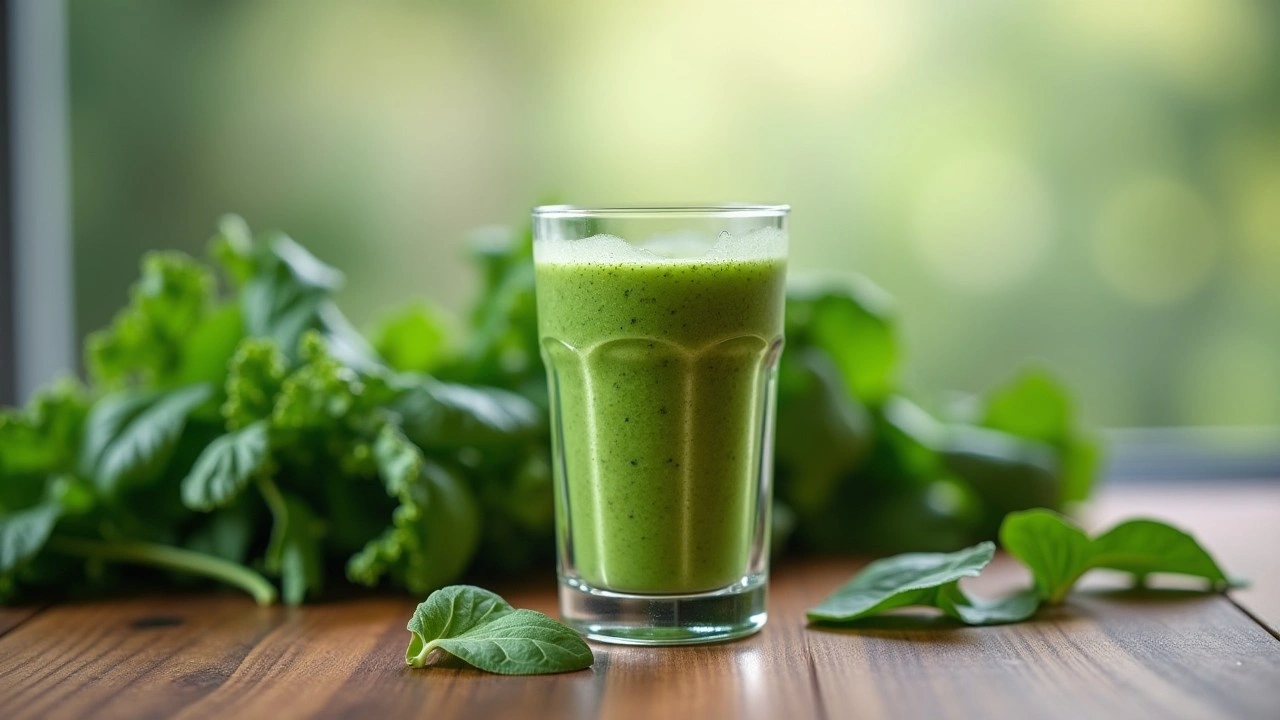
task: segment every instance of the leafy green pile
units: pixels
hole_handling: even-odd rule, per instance
[[[1141,585],[1148,575],[1159,573],[1178,574],[1207,580],[1211,589],[1221,590],[1239,583],[1228,578],[1217,563],[1190,534],[1162,522],[1148,519],[1126,520],[1091,540],[1076,524],[1049,510],[1035,509],[1008,514],[1000,530],[1001,545],[1031,571],[1033,587],[993,601],[971,599],[958,587],[961,578],[978,576],[994,557],[994,543],[986,542],[952,553],[909,553],[874,561],[807,614],[811,622],[829,625],[845,625],[896,609],[911,606],[931,607],[968,625],[1004,624],[1030,619],[1043,603],[1059,604],[1083,574],[1092,569],[1108,569],[1130,574]]]
[[[0,411],[0,600],[27,592],[100,593],[151,577],[141,566],[160,569],[176,582],[199,576],[240,587],[262,602],[302,602],[341,572],[352,582],[429,593],[470,571],[511,572],[551,562],[553,524],[546,387],[536,330],[530,234],[494,232],[478,239],[476,252],[483,288],[459,339],[437,310],[417,304],[382,317],[366,338],[355,330],[332,302],[343,276],[279,232],[253,238],[242,219],[223,219],[204,263],[174,251],[148,254],[125,309],[86,342],[87,386],[68,379],[43,390],[25,408]],[[900,395],[897,378],[901,354],[891,309],[883,293],[862,278],[845,277],[796,287],[787,300],[787,343],[779,373],[775,544],[810,551],[948,550],[994,536],[1006,512],[1035,506],[1059,507],[1088,496],[1096,458],[1094,446],[1076,427],[1066,392],[1044,371],[1032,370],[974,403],[964,416],[939,422]]]

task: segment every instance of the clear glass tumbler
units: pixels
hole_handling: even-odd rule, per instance
[[[783,341],[788,206],[725,205],[700,207],[538,207],[533,212],[535,275],[539,333],[550,389],[561,615],[593,640],[632,644],[682,644],[734,638],[756,632],[766,620],[775,376]]]

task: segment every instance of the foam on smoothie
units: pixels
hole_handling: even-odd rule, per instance
[[[653,238],[642,244],[631,244],[617,236],[602,234],[579,240],[552,240],[535,243],[535,261],[540,264],[604,265],[629,264],[679,264],[724,261],[735,262],[786,258],[787,249],[787,232],[774,228],[760,228],[749,232],[735,235],[723,230],[713,243],[708,237],[692,233],[675,233]]]

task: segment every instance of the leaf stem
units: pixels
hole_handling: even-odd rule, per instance
[[[258,483],[260,491],[274,518],[277,522],[284,522],[288,513],[285,499],[275,482],[268,475],[264,474],[258,477]]]
[[[64,537],[51,537],[46,546],[53,551],[67,555],[152,566],[210,578],[240,589],[250,594],[259,605],[269,605],[275,602],[277,595],[275,586],[258,573],[242,565],[207,554],[166,545],[133,541],[116,541],[110,542]]]

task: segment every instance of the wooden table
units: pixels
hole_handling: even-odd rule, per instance
[[[892,618],[858,630],[806,629],[802,614],[860,566],[856,559],[787,561],[775,569],[768,626],[754,638],[720,645],[647,649],[596,645],[597,662],[591,670],[555,676],[499,677],[467,669],[409,670],[402,661],[413,602],[404,598],[363,599],[296,609],[258,607],[235,595],[157,597],[0,610],[0,718],[164,717],[611,718],[880,718],[1280,718],[1280,486],[1265,487],[1143,486],[1106,491],[1090,516],[1095,525],[1137,513],[1169,519],[1196,532],[1232,571],[1252,578],[1254,586],[1231,597],[1174,592],[1120,593],[1099,583],[1031,623],[995,628],[962,628],[932,619]],[[514,604],[555,613],[553,591],[550,586],[501,588]],[[971,587],[989,593],[1025,582],[1019,568],[1004,559]]]

